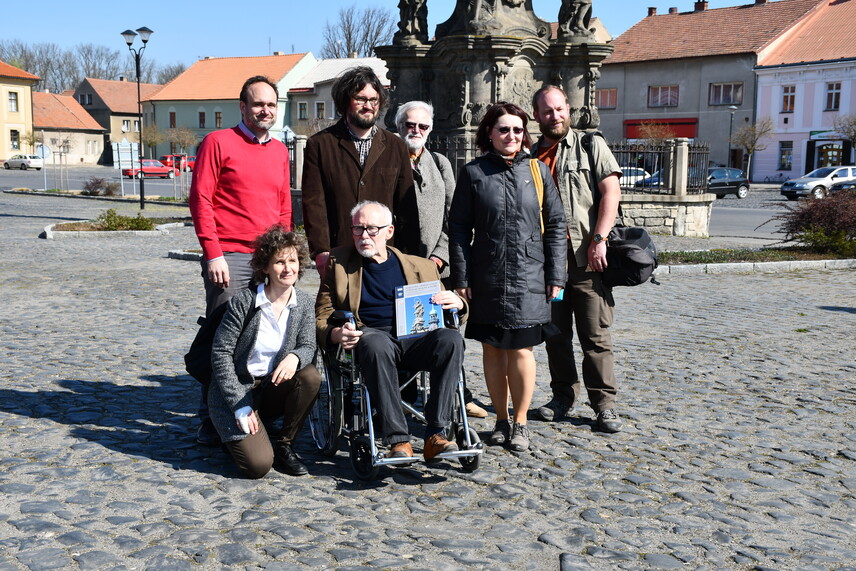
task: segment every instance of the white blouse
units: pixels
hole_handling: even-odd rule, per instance
[[[247,364],[249,373],[255,377],[261,377],[273,372],[273,361],[283,345],[287,332],[288,319],[292,309],[298,305],[293,287],[290,298],[277,320],[273,311],[272,303],[265,294],[263,284],[259,284],[255,300],[255,307],[259,308],[260,316],[259,327],[255,345],[249,356]]]

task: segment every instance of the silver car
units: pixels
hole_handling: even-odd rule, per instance
[[[834,183],[852,180],[856,180],[856,166],[840,166],[838,167],[824,167],[816,169],[799,178],[786,181],[781,188],[781,194],[789,200],[796,200],[801,197],[811,196],[818,199],[828,196],[830,188]]]
[[[4,169],[15,169],[26,170],[29,168],[33,168],[40,171],[44,166],[44,162],[42,158],[36,155],[27,155],[19,154],[11,157],[4,162]]]

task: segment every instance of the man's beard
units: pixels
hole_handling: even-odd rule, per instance
[[[370,119],[355,112],[348,113],[348,123],[360,129],[369,129],[373,127],[377,120],[378,116],[377,112],[372,113]]]
[[[374,257],[377,253],[377,250],[373,242],[371,244],[361,245],[363,244],[358,245],[357,249],[359,254],[364,257],[370,259]]]
[[[270,130],[274,126],[276,122],[276,118],[269,118],[265,120],[262,120],[255,117],[251,117],[251,122],[255,127],[266,130]]]
[[[570,129],[570,119],[569,119],[558,125],[552,125],[554,124],[547,125],[539,124],[539,128],[542,134],[548,138],[554,140],[561,140],[567,135]]]
[[[423,137],[417,137],[412,134],[407,134],[405,137],[405,141],[407,145],[410,152],[416,155],[424,146],[427,140]]]

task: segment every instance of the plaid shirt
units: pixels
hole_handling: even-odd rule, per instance
[[[345,122],[348,132],[356,147],[359,156],[360,166],[363,167],[370,151],[373,138],[377,132],[377,125],[373,126],[369,135],[365,138],[359,138],[352,132],[346,120]]]

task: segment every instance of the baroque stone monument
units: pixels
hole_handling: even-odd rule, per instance
[[[394,129],[393,118],[399,104],[416,99],[430,101],[435,109],[433,138],[456,163],[471,159],[475,131],[487,107],[496,101],[511,101],[531,113],[531,95],[545,84],[560,85],[568,95],[573,126],[578,129],[596,128],[600,123],[595,101],[595,90],[601,63],[613,50],[612,46],[597,42],[590,26],[593,0],[563,0],[559,11],[556,37],[551,38],[550,25],[536,16],[532,8],[532,0],[458,0],[451,16],[436,28],[434,40],[430,39],[427,28],[428,0],[399,0],[400,21],[391,46],[376,47],[376,54],[386,61],[391,87],[390,107],[385,118],[386,125]],[[537,126],[532,123],[532,132],[537,134]]]

